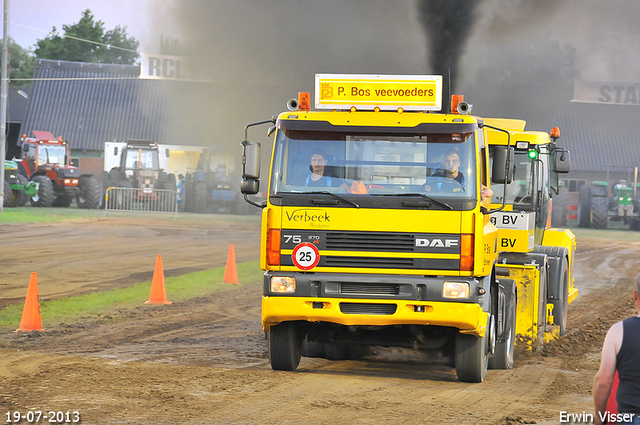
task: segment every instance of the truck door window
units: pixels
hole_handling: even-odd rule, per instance
[[[532,205],[534,199],[532,195],[533,185],[532,174],[533,160],[528,155],[528,151],[516,151],[514,156],[515,172],[513,181],[507,186],[506,203],[519,206]],[[492,199],[492,203],[502,203],[503,184],[493,184],[492,188],[494,195]]]

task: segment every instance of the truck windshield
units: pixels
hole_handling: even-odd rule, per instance
[[[50,164],[65,165],[66,161],[65,154],[66,156],[66,147],[59,145],[50,145],[38,144],[38,165]]]
[[[125,169],[143,169],[158,170],[158,158],[157,151],[153,150],[131,149],[126,150]]]
[[[477,185],[475,139],[473,134],[425,134],[404,136],[358,133],[282,130],[277,135],[270,194],[322,191],[340,194],[353,194],[373,196],[404,196],[412,194],[451,199],[469,199],[475,197]]]
[[[514,156],[515,172],[513,181],[507,187],[506,200],[506,204],[517,205],[531,205],[533,200],[532,193],[533,188],[532,175],[533,159],[530,158],[527,151],[516,151]],[[496,204],[501,203],[504,192],[504,184],[493,184],[492,188],[494,195],[491,202]]]

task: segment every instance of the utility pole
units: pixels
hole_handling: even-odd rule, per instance
[[[4,5],[3,42],[1,66],[0,78],[1,80],[0,97],[0,180],[0,213],[3,212],[4,199],[5,195],[4,190],[5,171],[4,166],[6,150],[6,126],[8,83],[8,20],[9,0],[4,0]]]

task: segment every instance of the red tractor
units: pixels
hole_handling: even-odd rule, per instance
[[[38,194],[30,198],[31,205],[37,207],[47,207],[51,206],[68,207],[76,196],[78,208],[98,208],[100,201],[101,193],[98,181],[91,178],[91,174],[80,175],[78,167],[72,166],[70,160],[70,145],[61,138],[54,138],[50,132],[42,131],[33,131],[35,138],[27,138],[25,134],[21,140],[21,158],[17,161],[21,173],[30,180],[38,183]]]

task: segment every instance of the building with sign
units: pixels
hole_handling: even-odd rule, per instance
[[[130,139],[150,140],[170,149],[169,171],[173,173],[184,173],[196,168],[199,153],[205,147],[210,147],[214,141],[203,134],[202,117],[194,113],[193,104],[209,102],[214,96],[211,85],[203,83],[140,78],[140,67],[129,65],[99,64],[49,60],[35,60],[34,81],[28,91],[28,104],[22,113],[16,129],[8,139],[8,158],[19,155],[18,136],[24,134],[30,136],[34,130],[49,131],[56,137],[61,136],[71,144],[73,157],[83,172],[97,174],[103,169],[104,148],[106,142],[125,142]]]

